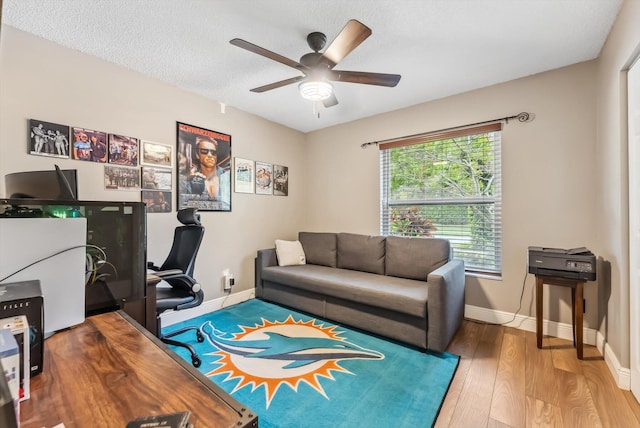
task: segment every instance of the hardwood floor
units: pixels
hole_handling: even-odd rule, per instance
[[[584,428],[589,427],[640,427],[640,405],[631,393],[618,388],[603,358],[594,346],[584,345],[584,360],[578,360],[575,349],[570,341],[549,337],[544,337],[542,350],[537,348],[535,333],[512,328],[472,322],[466,319],[447,350],[461,356],[460,363],[436,422],[435,427],[491,428],[548,427]]]

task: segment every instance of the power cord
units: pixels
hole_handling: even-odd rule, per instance
[[[221,309],[223,309],[225,308],[225,304],[228,299],[230,296],[232,292],[232,289],[228,289],[230,290],[225,290],[227,295],[226,295],[221,304]]]
[[[97,249],[102,254],[105,261],[106,261],[106,255],[103,250],[99,247],[91,244],[85,245],[80,245],[67,248],[50,255],[37,260],[10,274],[1,279],[0,278],[0,283],[25,270],[32,266],[52,258],[63,253],[76,249],[81,248],[90,248]]]
[[[489,325],[493,325],[500,326],[509,324],[515,320],[517,315],[522,308],[523,297],[525,288],[526,280],[528,273],[525,269],[525,274],[522,282],[522,286],[519,304],[519,308],[517,310],[513,315],[512,319],[508,321],[501,323],[494,323],[481,321],[465,318],[465,320],[478,324]]]

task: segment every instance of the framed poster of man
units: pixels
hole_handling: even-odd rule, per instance
[[[231,136],[226,134],[183,123],[177,121],[177,169],[178,173],[177,210],[192,207],[197,208],[202,211],[231,211]]]

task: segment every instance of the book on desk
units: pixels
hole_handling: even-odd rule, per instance
[[[189,411],[175,413],[149,416],[144,416],[131,421],[127,424],[126,428],[188,428],[192,427],[188,420],[190,415]]]

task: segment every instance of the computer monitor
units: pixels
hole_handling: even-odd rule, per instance
[[[77,169],[72,169],[62,170],[55,164],[55,170],[35,171],[18,172],[5,175],[5,188],[7,197],[12,198],[31,198],[51,200],[77,200]]]

